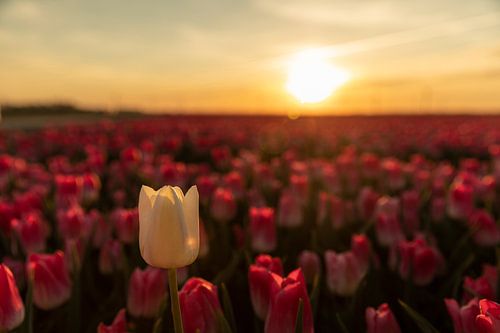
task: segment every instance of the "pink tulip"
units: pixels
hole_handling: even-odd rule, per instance
[[[473,299],[469,301],[465,306],[460,307],[458,303],[455,299],[445,299],[445,304],[447,308],[448,313],[452,319],[455,333],[480,333],[476,328],[476,323],[475,323],[477,315],[479,315],[479,304],[477,299]]]
[[[372,256],[372,252],[370,240],[364,235],[356,235],[356,234],[351,237],[351,250],[358,260],[363,267],[365,271],[367,271]]]
[[[366,273],[366,268],[362,262],[358,259],[354,253],[350,251],[342,253],[337,253],[328,249],[324,256],[326,268],[326,280],[328,289],[333,293],[344,297],[351,296],[355,293],[359,285]]]
[[[117,314],[111,325],[105,325],[104,323],[100,322],[97,329],[97,333],[127,333],[126,313],[125,309],[121,309]]]
[[[401,331],[399,325],[390,308],[387,303],[382,303],[376,310],[372,307],[366,308],[365,316],[366,320],[367,329],[367,333],[400,333]]]
[[[3,264],[0,264],[0,331],[10,331],[17,327],[23,322],[25,314],[25,310],[23,302],[21,298],[13,275],[9,268]]]
[[[153,267],[148,267],[143,270],[136,268],[131,275],[128,288],[127,307],[130,314],[135,317],[154,318],[158,312],[161,304],[166,297],[167,293],[166,285],[167,285],[166,275],[164,271]]]
[[[282,227],[286,227],[291,228],[300,226],[303,222],[302,201],[294,194],[289,191],[284,191],[281,196],[279,201],[278,208],[278,217],[277,224]]]
[[[215,333],[219,332],[219,327],[217,321],[217,314],[221,315],[221,309],[216,286],[205,280],[200,278],[190,278],[179,292],[179,299],[182,317],[183,326],[186,333],[194,333],[198,330],[202,333]]]
[[[479,333],[500,333],[500,305],[492,301],[485,299],[481,299],[479,302],[480,314],[476,318],[476,326]]]
[[[278,290],[272,297],[268,313],[265,324],[265,333],[272,333],[276,332],[285,333],[291,333],[295,332],[295,325],[298,311],[299,301],[303,300],[303,323],[302,332],[309,333],[314,333],[312,310],[307,290],[304,277],[300,269],[296,269],[290,273],[287,277],[282,280]]]
[[[358,196],[357,203],[357,209],[359,213],[360,218],[364,221],[370,220],[373,216],[375,209],[377,201],[379,198],[379,194],[369,187],[365,187],[361,189],[361,190]]]
[[[250,210],[250,232],[252,249],[257,252],[270,252],[274,250],[277,244],[274,209],[267,207],[260,208],[252,207]]]
[[[57,251],[53,254],[31,254],[28,259],[27,268],[28,276],[33,277],[33,301],[36,306],[44,310],[50,310],[56,308],[66,302],[71,297],[71,284],[64,254],[62,251]]]
[[[317,275],[321,273],[321,262],[320,258],[318,254],[312,251],[304,250],[299,255],[298,260],[298,264],[300,268],[301,268],[307,282],[312,283]]]
[[[406,239],[401,229],[400,223],[396,216],[387,214],[379,214],[376,220],[375,229],[378,243],[383,246],[388,247],[393,246],[400,241]]]

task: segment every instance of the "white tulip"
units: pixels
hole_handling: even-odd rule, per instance
[[[142,257],[149,265],[160,268],[177,268],[189,265],[197,258],[199,250],[199,196],[196,186],[192,186],[188,191],[185,197],[180,187],[165,186],[156,191],[147,186],[142,186],[139,198],[139,244]]]

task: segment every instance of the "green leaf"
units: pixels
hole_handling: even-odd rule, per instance
[[[303,331],[303,299],[301,298],[300,297],[299,301],[296,319],[295,326],[295,333],[302,333]]]
[[[316,274],[313,281],[312,289],[310,293],[310,301],[311,303],[314,316],[315,318],[317,312],[319,296],[320,288],[320,279],[321,275],[320,274]]]
[[[336,319],[342,332],[345,333],[349,333],[349,331],[345,325],[339,313],[336,313]]]
[[[233,309],[231,300],[228,292],[226,287],[224,283],[221,283],[220,290],[221,290],[222,298],[222,304],[225,316],[228,321],[233,332],[236,332],[236,326]]]
[[[229,324],[221,311],[218,310],[216,313],[217,328],[218,328],[217,332],[224,333],[232,333],[232,331]]]
[[[398,301],[401,306],[405,311],[414,321],[420,330],[424,333],[440,333],[430,322],[404,302],[402,300],[398,300]]]

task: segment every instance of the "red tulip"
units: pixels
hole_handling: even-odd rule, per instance
[[[455,299],[444,299],[447,310],[449,314],[452,319],[455,333],[480,333],[476,328],[476,323],[475,323],[477,315],[480,313],[479,308],[479,304],[477,299],[473,299],[469,301],[469,303],[461,307]]]
[[[474,205],[473,190],[472,186],[461,183],[455,182],[451,187],[448,194],[448,202],[447,211],[449,216],[456,219],[466,219],[472,212]]]
[[[286,278],[282,279],[279,289],[272,297],[268,313],[265,324],[265,333],[272,333],[276,332],[285,333],[290,333],[295,332],[295,326],[300,298],[303,302],[303,328],[302,332],[309,333],[314,333],[312,310],[303,274],[300,268],[291,272]]]
[[[277,222],[279,226],[293,228],[302,225],[303,221],[302,202],[297,195],[292,193],[289,191],[284,191],[281,196],[279,201],[278,208],[278,218]]]
[[[221,312],[221,308],[217,292],[217,287],[204,279],[198,278],[190,278],[179,292],[179,299],[182,317],[183,326],[186,333],[194,333],[198,330],[202,333],[218,333],[217,315]]]
[[[25,314],[24,304],[21,298],[13,275],[9,268],[3,264],[0,264],[0,331],[9,331],[17,327],[23,322]]]
[[[498,272],[495,266],[488,265],[484,265],[482,275],[475,279],[471,278],[470,276],[466,276],[463,283],[464,295],[464,300],[468,301],[474,297],[479,297],[483,298],[494,299],[497,292],[497,288]]]
[[[137,208],[132,209],[119,209],[114,212],[112,217],[117,235],[119,240],[126,244],[131,244],[138,241],[139,231],[139,217]]]
[[[370,240],[364,235],[356,235],[356,234],[351,237],[351,250],[357,258],[362,266],[364,266],[365,271],[367,270],[372,256],[372,252]]]
[[[81,207],[77,205],[74,205],[67,209],[57,211],[57,217],[59,230],[63,238],[72,239],[78,238],[84,234],[86,225],[84,213]]]
[[[375,192],[372,188],[368,187],[364,187],[360,192],[358,196],[357,203],[357,209],[361,218],[365,221],[370,220],[373,216],[375,209],[377,201],[379,198],[379,194]]]
[[[444,263],[440,254],[436,248],[430,246],[422,239],[417,239],[413,241],[404,241],[399,244],[400,263],[399,270],[400,275],[405,279],[409,278],[410,271],[412,275],[413,282],[418,285],[426,285],[430,283],[435,276],[440,265]]]
[[[478,210],[469,217],[468,223],[473,232],[473,238],[476,244],[483,246],[493,246],[497,245],[500,241],[500,229],[491,214],[485,210]]]
[[[227,189],[221,188],[217,188],[213,194],[211,204],[210,211],[213,218],[217,221],[222,223],[226,223],[233,219],[236,213],[237,208],[235,199],[231,191]]]
[[[387,303],[382,303],[376,310],[372,307],[366,308],[365,316],[366,320],[367,329],[367,333],[400,333],[401,331],[399,326],[390,308]]]
[[[250,232],[252,249],[257,252],[270,252],[274,250],[277,244],[274,209],[267,207],[260,208],[252,207],[250,210]]]
[[[98,326],[97,331],[97,333],[127,333],[126,313],[125,309],[121,309],[117,314],[112,324],[110,325],[105,325],[105,324],[101,322]]]
[[[98,263],[100,272],[103,274],[109,274],[113,272],[122,268],[123,264],[123,258],[122,247],[121,243],[117,240],[110,239],[105,242],[100,250],[99,255],[99,261]]]
[[[11,220],[12,229],[15,231],[26,253],[40,252],[45,250],[45,244],[48,233],[48,227],[40,213],[34,211],[23,215],[22,219],[15,219]]]
[[[62,251],[57,251],[53,254],[30,254],[27,265],[28,276],[33,277],[33,301],[36,306],[44,310],[51,310],[63,304],[70,298],[71,292],[71,284],[64,254]]]
[[[386,214],[382,213],[378,215],[376,221],[375,228],[377,240],[380,245],[388,247],[396,245],[400,241],[406,239],[401,229],[400,223],[396,216],[390,214]]]
[[[279,290],[282,279],[279,275],[271,271],[264,267],[256,265],[250,265],[248,276],[250,293],[253,309],[256,314],[261,320],[265,320],[269,309],[270,303],[275,293]]]
[[[479,333],[500,333],[500,305],[492,301],[485,299],[479,300],[480,314],[476,318],[476,326]]]
[[[166,296],[167,290],[166,291],[167,281],[165,271],[152,267],[148,267],[143,270],[136,268],[130,278],[128,290],[127,305],[127,309],[132,316],[137,317],[154,318],[157,314],[162,303]]]
[[[271,257],[270,255],[262,254],[258,256],[257,256],[255,260],[255,265],[257,266],[266,268],[268,270],[281,276],[283,275],[283,266],[280,258],[278,257]]]

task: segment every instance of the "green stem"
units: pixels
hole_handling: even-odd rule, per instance
[[[169,285],[170,290],[171,306],[172,313],[174,324],[175,333],[183,333],[183,329],[181,313],[179,301],[177,282],[177,277],[176,268],[171,268],[173,269],[168,269]]]

